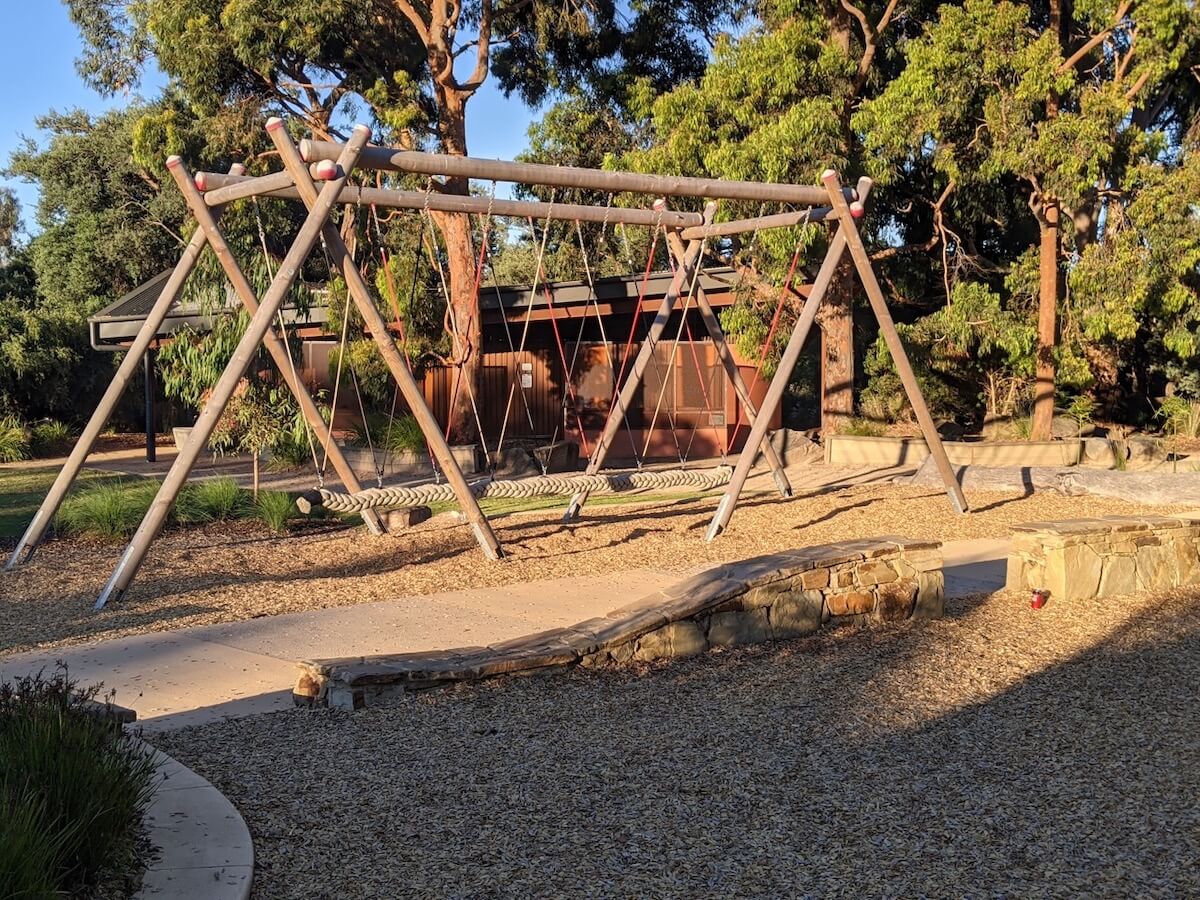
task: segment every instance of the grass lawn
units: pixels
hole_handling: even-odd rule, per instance
[[[0,470],[0,540],[18,538],[32,518],[59,470],[56,466],[48,468]],[[85,484],[90,485],[110,480],[118,480],[118,476],[84,469],[76,480],[76,486]]]

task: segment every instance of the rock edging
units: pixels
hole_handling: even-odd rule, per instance
[[[832,622],[880,624],[912,618],[938,618],[944,609],[941,543],[889,536],[810,547],[718,566],[615,610],[602,617],[488,646],[370,657],[302,661],[293,696],[298,704],[355,709],[392,694],[508,674],[689,656],[714,647],[727,647],[805,636]]]
[[[146,744],[145,749],[155,760],[155,795],[143,815],[143,824],[151,841],[158,849],[157,857],[148,865],[135,900],[171,898],[178,900],[245,900],[250,896],[254,861],[252,840],[244,820],[230,801],[208,781],[167,754]]]
[[[1200,512],[1162,516],[1112,516],[1086,519],[1031,523],[1015,527],[1007,564],[1006,585],[1007,590],[1048,589],[1050,600],[1078,600],[1173,588],[1200,583]]]

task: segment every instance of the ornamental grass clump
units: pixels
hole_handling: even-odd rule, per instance
[[[293,498],[288,492],[263,490],[259,492],[254,502],[256,517],[269,527],[274,533],[284,533],[287,529],[289,520],[295,512]]]
[[[252,513],[253,508],[250,494],[239,486],[232,477],[220,477],[186,485],[178,498],[175,509],[175,517],[180,524],[204,524],[246,517]]]
[[[21,461],[30,458],[30,438],[29,431],[20,420],[13,416],[0,417],[0,463]]]
[[[96,701],[97,689],[80,690],[63,669],[48,679],[41,674],[0,684],[0,897],[42,898],[91,895],[98,884],[132,879],[138,869],[137,842],[142,813],[153,794],[153,760]]]
[[[63,535],[85,535],[107,539],[119,539],[132,534],[146,513],[159,487],[158,481],[117,481],[87,487],[65,500],[55,520],[56,528]]]

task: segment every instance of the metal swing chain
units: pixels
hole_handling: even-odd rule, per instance
[[[273,280],[275,273],[271,262],[260,208],[257,196],[252,196],[252,200],[257,230],[267,272],[269,278]],[[286,354],[293,384],[299,385],[300,381],[288,340],[281,305],[277,313],[278,326]],[[316,449],[311,426],[306,416],[302,416],[307,441],[314,466],[317,470],[318,487],[324,488],[323,472],[318,465]]]

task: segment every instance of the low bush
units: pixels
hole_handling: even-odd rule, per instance
[[[288,522],[295,512],[293,498],[287,492],[279,491],[261,490],[254,502],[255,516],[273,531],[279,533],[286,531]]]
[[[246,517],[251,511],[251,500],[248,492],[239,487],[233,478],[221,477],[188,484],[181,493],[175,508],[175,519],[182,524],[200,524]]]
[[[108,539],[127,537],[133,533],[148,509],[159,487],[158,481],[138,481],[129,482],[118,481],[90,486],[67,498],[62,505],[55,521],[57,530],[64,535],[78,535],[85,534]]]
[[[352,446],[363,447],[373,445],[376,450],[386,450],[394,453],[407,451],[422,452],[426,450],[426,441],[419,425],[413,416],[406,414],[398,416],[392,421],[386,416],[369,413],[367,425],[360,422],[353,425],[347,442]]]
[[[97,714],[92,706],[97,690],[80,691],[63,670],[49,679],[39,675],[0,685],[0,897],[41,898],[88,894],[100,880],[136,869],[136,839],[142,813],[153,792],[153,762],[111,718]]]
[[[30,435],[28,430],[21,421],[14,416],[0,417],[0,462],[12,462],[24,460],[30,458]]]
[[[30,431],[30,445],[31,455],[35,458],[59,456],[68,452],[71,448],[75,433],[73,429],[65,423],[55,420],[46,420],[33,425]]]

